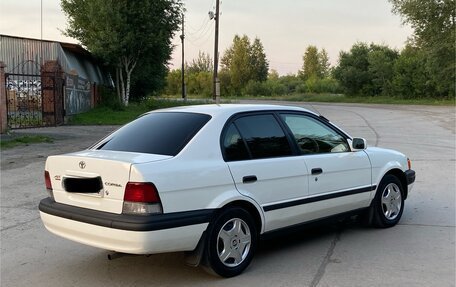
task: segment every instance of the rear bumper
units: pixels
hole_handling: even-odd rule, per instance
[[[206,229],[214,210],[203,210],[182,212],[149,216],[141,216],[114,214],[86,209],[58,203],[48,198],[42,200],[39,206],[41,218],[46,228],[51,232],[65,238],[88,245],[114,251],[135,254],[147,254],[180,251],[189,251],[195,249],[201,236]]]

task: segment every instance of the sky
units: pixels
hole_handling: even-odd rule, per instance
[[[232,0],[221,0],[219,46],[220,56],[230,46],[235,35],[246,35],[251,39],[258,37],[263,44],[269,63],[270,69],[275,69],[282,75],[296,73],[302,66],[302,57],[307,46],[314,45],[327,51],[332,65],[336,65],[340,51],[348,51],[355,42],[362,42],[384,44],[396,49],[401,49],[412,32],[411,28],[402,24],[401,18],[391,12],[392,5],[386,0]],[[214,43],[214,20],[209,20],[208,11],[215,11],[215,0],[183,0],[187,11],[185,18],[185,53],[187,62],[197,57],[199,51],[204,51],[213,57]],[[0,34],[27,37],[41,39],[40,0],[21,1],[17,0],[0,0]],[[62,33],[66,26],[66,18],[60,7],[60,0],[43,0],[42,39],[76,43],[75,39],[66,37]],[[169,68],[178,68],[181,64],[181,44],[179,36],[180,32],[177,32],[173,42],[175,46]]]

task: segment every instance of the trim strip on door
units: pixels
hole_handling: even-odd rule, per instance
[[[299,205],[326,200],[341,197],[351,195],[372,191],[376,189],[375,184],[373,186],[355,189],[338,192],[307,198],[291,201],[265,206],[263,208],[265,212],[279,209],[286,208]]]

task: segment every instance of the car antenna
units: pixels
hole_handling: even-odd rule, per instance
[[[321,114],[318,110],[318,109],[315,108],[312,104],[313,103],[308,102],[308,105],[310,105],[314,111],[315,112],[320,116],[321,116]]]
[[[329,120],[321,114],[317,108],[316,109],[314,105],[311,104],[313,103],[308,102],[308,106],[309,104],[312,108],[312,110],[318,114],[318,116],[329,122]]]

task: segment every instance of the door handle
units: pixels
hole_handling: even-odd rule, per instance
[[[250,175],[248,176],[244,176],[243,179],[243,183],[252,183],[257,181],[257,177],[254,175]]]
[[[324,171],[320,168],[314,168],[311,170],[311,174],[313,175],[317,175],[322,173]]]

